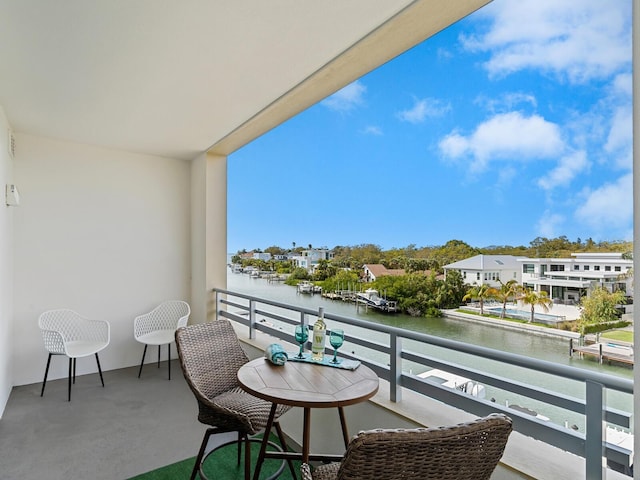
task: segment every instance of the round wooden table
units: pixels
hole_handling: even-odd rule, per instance
[[[343,407],[365,401],[373,396],[378,391],[379,383],[378,376],[368,367],[361,365],[353,371],[311,363],[289,361],[281,366],[274,365],[263,358],[258,358],[246,364],[239,369],[237,376],[241,387],[249,393],[272,403],[272,405],[254,475],[254,480],[258,479],[260,468],[265,458],[297,458],[307,463],[311,460],[337,460],[340,456],[320,455],[309,455],[310,436],[310,409],[315,408],[338,408],[345,447],[349,444],[349,437]],[[298,454],[291,452],[267,452],[266,448],[278,403],[304,408],[303,438],[302,453]]]

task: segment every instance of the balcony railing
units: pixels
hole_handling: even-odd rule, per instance
[[[629,466],[632,451],[605,441],[605,423],[624,430],[631,428],[631,413],[609,407],[604,400],[607,392],[612,390],[633,396],[633,384],[632,380],[545,361],[465,343],[325,312],[325,319],[352,327],[345,341],[363,348],[369,354],[357,355],[344,349],[339,353],[342,357],[360,360],[390,384],[390,401],[400,402],[403,387],[479,416],[500,411],[513,418],[514,429],[521,433],[585,458],[587,480],[601,480],[603,476],[603,457],[619,466]],[[217,316],[230,319],[247,326],[250,338],[255,338],[257,330],[294,344],[293,325],[302,324],[308,327],[311,320],[317,316],[317,310],[277,302],[241,293],[218,289],[214,289]],[[446,371],[507,392],[584,416],[585,433],[516,410],[413,375],[406,366],[434,368]],[[536,372],[579,383],[584,387],[584,399],[575,397],[448,361],[429,353],[440,348],[462,353],[473,359],[487,359],[505,367],[517,366],[523,368],[522,378],[527,378],[527,372]]]

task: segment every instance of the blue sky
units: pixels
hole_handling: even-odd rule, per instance
[[[632,145],[631,0],[495,0],[491,4],[377,69],[231,155],[228,167],[228,251],[295,245],[331,246],[373,243],[385,248],[442,245],[453,238],[477,247],[493,245],[528,245],[534,238],[566,235],[569,239],[632,240]]]

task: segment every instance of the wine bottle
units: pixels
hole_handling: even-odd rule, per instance
[[[326,333],[326,325],[324,321],[324,314],[323,307],[319,307],[318,318],[313,327],[312,348],[312,360],[315,361],[322,362],[324,358],[324,354]]]

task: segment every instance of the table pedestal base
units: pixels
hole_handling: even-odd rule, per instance
[[[272,451],[267,451],[268,440],[275,416],[277,404],[272,404],[261,447],[254,473],[253,480],[258,480],[262,464],[266,458],[289,460],[295,459],[300,460],[304,463],[309,463],[309,461],[337,462],[342,460],[343,455],[315,454],[310,454],[310,407],[304,407],[303,412],[303,444],[301,453],[294,452]],[[343,407],[336,407],[338,408],[345,450],[349,442],[349,436]],[[293,479],[298,478],[293,471]]]

